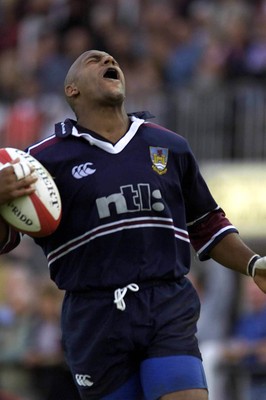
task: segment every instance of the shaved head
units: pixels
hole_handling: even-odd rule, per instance
[[[81,54],[75,61],[71,66],[69,69],[65,78],[64,84],[65,88],[67,85],[72,83],[75,82],[77,75],[77,70],[80,63],[86,53],[90,53],[88,52]]]
[[[83,60],[96,53],[104,54],[108,55],[108,53],[99,51],[97,50],[88,50],[80,55],[74,62],[69,69],[69,70],[66,76],[64,84],[65,86],[72,83],[76,81],[78,74],[78,70]]]
[[[65,95],[66,100],[74,112],[75,112],[73,100],[67,93],[67,89],[68,87],[76,82],[78,78],[78,70],[80,65],[86,54],[90,52],[89,50],[88,52],[82,53],[75,61],[71,66],[68,71],[64,81]]]
[[[76,115],[78,113],[83,109],[85,105],[98,103],[99,104],[118,104],[123,102],[125,98],[125,81],[123,73],[116,60],[109,54],[103,51],[95,50],[88,50],[80,55],[71,65],[65,78],[64,87],[66,100]],[[111,76],[104,76],[108,70],[111,70]]]

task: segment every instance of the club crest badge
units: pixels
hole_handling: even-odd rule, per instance
[[[153,165],[152,166],[153,170],[159,174],[160,175],[165,174],[167,171],[168,151],[168,149],[159,147],[150,147],[150,152],[151,160]]]

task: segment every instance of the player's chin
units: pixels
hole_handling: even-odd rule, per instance
[[[120,92],[121,91],[113,91],[113,92],[108,94],[105,98],[104,100],[104,104],[111,106],[121,106],[123,103],[125,99],[125,94]]]

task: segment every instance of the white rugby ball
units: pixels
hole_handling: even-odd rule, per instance
[[[19,157],[21,163],[26,163],[34,168],[37,179],[35,183],[35,192],[30,195],[20,197],[15,199],[0,206],[0,213],[4,220],[14,228],[19,231],[34,237],[43,237],[52,234],[57,228],[60,222],[62,209],[60,194],[52,176],[40,162],[32,156],[19,149],[11,148],[2,148],[0,151],[0,167],[8,163]]]

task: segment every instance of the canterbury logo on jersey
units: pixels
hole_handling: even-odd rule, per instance
[[[93,384],[93,382],[91,380],[91,376],[86,374],[76,374],[75,377],[76,381],[79,386],[88,387],[92,386]]]
[[[80,179],[92,174],[96,172],[96,169],[90,167],[94,165],[92,164],[94,163],[88,162],[87,163],[78,165],[73,167],[72,172],[73,177],[77,179]]]

